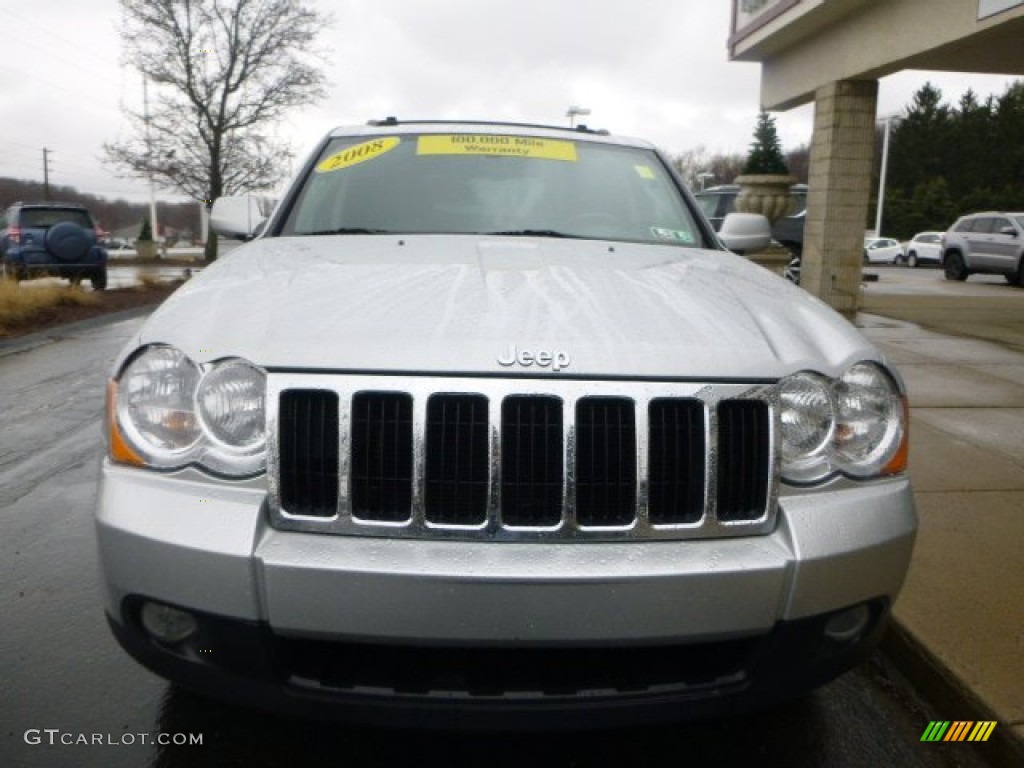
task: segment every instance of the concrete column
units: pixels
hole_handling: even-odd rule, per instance
[[[875,145],[875,117],[877,104],[878,82],[873,80],[837,81],[816,90],[814,128],[810,156],[808,205],[806,214],[801,285],[840,312],[851,314],[856,312],[861,281],[861,267]]]

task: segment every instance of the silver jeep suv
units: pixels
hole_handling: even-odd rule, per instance
[[[211,219],[219,231],[256,238],[202,272],[152,315],[112,367],[97,526],[109,621],[120,643],[136,660],[177,683],[219,697],[309,714],[424,725],[608,724],[730,710],[786,698],[827,681],[861,660],[877,641],[908,567],[917,527],[907,459],[907,404],[899,376],[851,325],[803,291],[727,250],[729,221],[718,238],[665,158],[648,143],[589,130],[488,123],[400,122],[391,118],[327,135],[266,222],[247,197],[218,200]]]
[[[942,237],[942,262],[946,279],[960,281],[975,273],[1002,274],[1008,283],[1024,287],[1024,213],[985,212],[962,216]]]

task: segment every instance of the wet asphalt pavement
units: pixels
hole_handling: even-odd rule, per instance
[[[41,766],[260,766],[329,764],[343,766],[452,765],[661,765],[910,766],[983,768],[970,744],[921,743],[919,738],[930,720],[939,719],[881,656],[800,701],[767,713],[667,727],[612,732],[480,735],[359,729],[336,724],[296,721],[210,702],[175,689],[136,664],[115,644],[103,617],[92,520],[102,443],[101,419],[105,378],[111,361],[142,321],[131,320],[95,326],[14,354],[0,344],[0,605],[0,767]],[[200,737],[202,745],[153,745],[159,734],[172,741]]]

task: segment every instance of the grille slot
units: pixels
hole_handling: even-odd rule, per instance
[[[717,511],[719,519],[725,521],[748,520],[760,518],[764,513],[767,499],[770,446],[769,410],[766,403],[752,400],[727,400],[719,404],[718,411],[719,428],[718,503]]]
[[[515,526],[551,527],[559,523],[562,516],[563,492],[563,407],[560,398],[539,396],[509,396],[502,403],[501,482],[502,520],[506,525]]]
[[[489,477],[488,436],[488,399],[480,395],[453,395],[443,394],[430,396],[427,406],[425,481],[425,504],[427,520],[432,523],[459,525],[483,525],[486,521],[486,509]]]
[[[359,392],[352,397],[351,476],[352,515],[360,519],[389,522],[407,521],[411,518],[412,500],[412,396],[402,393]]]
[[[637,461],[634,405],[631,400],[619,398],[584,398],[578,402],[576,412],[577,448],[575,471],[576,513],[578,522],[585,526],[624,526],[634,521],[636,505]]]
[[[281,393],[279,404],[279,436],[278,445],[281,506],[291,515],[331,518],[337,514],[339,481],[338,468],[339,445],[338,408],[339,399],[337,393],[321,390],[290,390]]]
[[[649,405],[649,517],[652,524],[691,524],[701,520],[704,510],[706,459],[704,404],[696,400],[671,399],[655,399]]]

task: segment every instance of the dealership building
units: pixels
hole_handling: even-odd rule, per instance
[[[761,104],[768,111],[783,111],[811,102],[815,104],[803,257],[802,286],[837,309],[848,313],[856,311],[861,280],[861,264],[874,158],[878,79],[905,69],[1016,75],[1024,75],[1024,0],[733,0],[731,35],[728,44],[732,60],[761,62]]]

